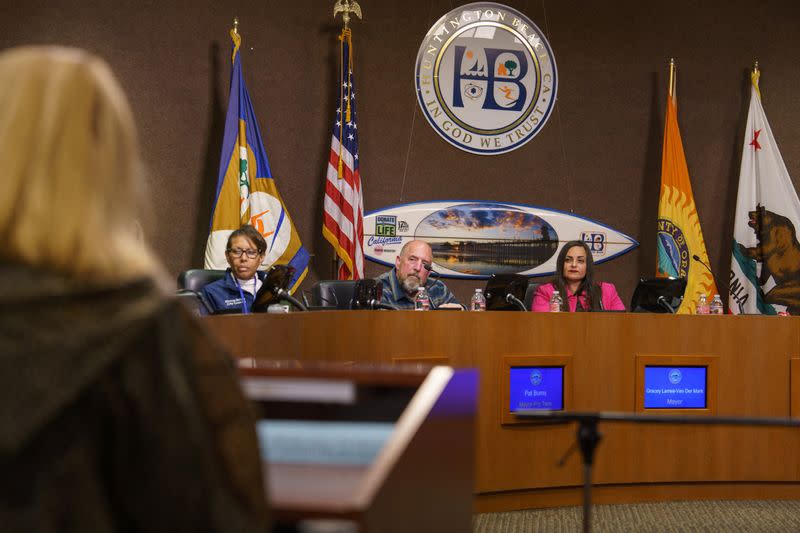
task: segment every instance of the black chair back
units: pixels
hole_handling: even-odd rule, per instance
[[[197,292],[183,289],[185,290],[178,290],[176,294],[178,301],[184,306],[193,314],[199,316],[208,312],[207,307]]]
[[[338,309],[350,309],[350,305],[353,298],[354,291],[357,281],[349,280],[321,280],[312,287],[312,306],[317,307],[330,307]]]
[[[180,273],[178,277],[178,288],[198,292],[204,287],[210,283],[223,278],[227,270],[192,269]]]

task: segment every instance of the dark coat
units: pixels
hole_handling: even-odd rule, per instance
[[[265,531],[267,526],[267,512],[252,411],[239,390],[232,364],[209,337],[177,302],[164,296],[148,281],[110,287],[89,286],[17,267],[0,265],[0,502],[0,527],[5,531],[67,532],[156,531]]]

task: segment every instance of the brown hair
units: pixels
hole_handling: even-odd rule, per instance
[[[233,231],[229,236],[226,245],[226,251],[230,250],[231,244],[234,238],[239,237],[243,237],[247,239],[255,245],[259,254],[264,254],[266,251],[267,245],[263,236],[252,225],[246,224]]]
[[[563,273],[563,269],[567,254],[572,247],[582,247],[586,253],[586,274],[575,293],[576,298],[584,291],[588,310],[599,310],[602,308],[600,287],[594,282],[594,266],[592,253],[588,246],[585,242],[578,240],[566,242],[557,256],[557,266],[553,283],[562,296],[562,311],[569,311],[569,306],[566,291],[566,281]]]

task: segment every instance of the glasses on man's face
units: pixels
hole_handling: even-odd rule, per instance
[[[257,250],[248,249],[246,250],[238,248],[228,249],[225,251],[234,257],[239,258],[244,254],[250,259],[254,259],[258,257],[259,253]]]

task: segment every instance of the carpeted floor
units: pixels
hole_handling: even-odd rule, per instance
[[[785,532],[800,531],[800,501],[760,501],[695,501],[593,506],[592,532]],[[562,508],[478,514],[473,517],[473,533],[572,532],[582,531],[582,510],[579,506]]]

